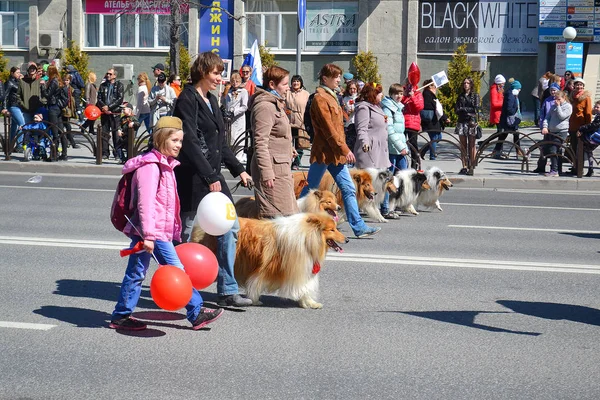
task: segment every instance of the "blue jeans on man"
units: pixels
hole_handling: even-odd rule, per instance
[[[307,195],[309,190],[318,188],[325,171],[329,171],[340,190],[342,194],[346,215],[350,226],[356,236],[359,237],[372,234],[378,232],[381,228],[372,228],[367,226],[359,214],[358,204],[356,198],[356,189],[352,180],[348,167],[344,164],[328,164],[312,163],[309,168],[307,180],[308,184],[302,191],[300,197]]]
[[[130,316],[133,312],[139,300],[141,294],[142,284],[150,263],[151,254],[147,252],[130,255],[127,267],[116,306],[112,314],[112,320],[116,320]],[[156,240],[154,243],[154,254],[161,265],[171,265],[183,269],[183,266],[176,253],[175,248],[172,242]],[[192,324],[196,320],[203,304],[203,300],[200,294],[196,289],[192,288],[192,297],[189,302],[185,307],[187,311],[187,318]],[[137,236],[132,236],[131,248],[142,239]]]

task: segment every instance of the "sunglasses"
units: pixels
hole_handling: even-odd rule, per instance
[[[242,70],[242,73],[250,73],[250,71],[248,70]]]
[[[112,76],[115,74],[107,72],[106,75],[108,76]]]

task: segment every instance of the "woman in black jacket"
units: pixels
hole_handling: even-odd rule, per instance
[[[13,66],[10,71],[10,76],[6,83],[3,109],[10,113],[11,117],[10,135],[11,141],[15,138],[18,129],[25,124],[24,116],[18,104],[18,97],[19,81],[21,78],[21,73],[18,67]],[[18,152],[23,152],[22,145],[23,138],[21,135],[17,141],[15,151]]]
[[[460,138],[461,146],[464,150],[462,160],[463,167],[458,174],[473,175],[473,171],[475,159],[475,146],[478,123],[478,113],[480,105],[480,98],[478,94],[474,92],[473,80],[470,78],[465,78],[463,82],[463,91],[459,96],[455,105],[455,111],[457,115],[457,125],[455,131]]]
[[[221,171],[222,161],[234,177],[239,175],[245,186],[251,178],[230,148],[225,136],[225,123],[216,98],[211,92],[215,90],[221,82],[221,74],[224,69],[223,62],[219,56],[211,52],[205,52],[198,56],[191,68],[192,84],[186,85],[177,100],[173,114],[182,120],[184,134],[182,148],[178,159],[182,163],[175,171],[181,210],[182,232],[182,242],[189,241],[199,203],[209,192],[221,192],[234,201]],[[217,257],[219,265],[217,288],[219,296],[218,305],[223,306],[250,306],[252,301],[239,295],[237,282],[234,276],[234,262],[239,224],[237,219],[230,231],[217,238]]]
[[[439,119],[436,112],[437,103],[437,99],[436,95],[437,89],[432,80],[428,79],[423,82],[424,88],[423,90],[424,108],[421,112],[421,123],[422,131],[427,132],[430,139],[430,145],[424,147],[420,154],[423,159],[427,151],[429,148],[430,156],[430,160],[436,160],[437,154],[437,149],[438,141],[442,139],[442,131],[445,127],[447,121],[447,117],[444,113]]]
[[[51,124],[51,129],[55,146],[58,146],[59,138],[62,152],[58,160],[67,160],[67,138],[65,134],[61,134],[64,130],[62,119],[62,110],[66,105],[63,84],[57,69],[53,64],[48,67],[48,81],[46,84],[44,80],[40,80],[41,88],[41,96],[47,100],[48,119]]]

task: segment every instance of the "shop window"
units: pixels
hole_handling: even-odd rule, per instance
[[[170,15],[144,14],[86,14],[86,24],[85,28],[86,36],[86,47],[93,48],[113,47],[122,48],[168,48],[170,43]],[[184,20],[180,29],[180,38],[184,46],[188,46],[188,28],[187,15],[181,15]]]
[[[296,48],[297,36],[297,0],[274,0],[269,2],[248,0],[246,3],[246,10],[245,14],[247,18],[246,25],[246,49],[250,48],[255,39],[258,39],[259,43],[266,43],[270,49],[281,50],[293,50]]]
[[[0,22],[1,26],[0,33],[0,46],[4,48],[29,48],[29,1],[0,1]]]

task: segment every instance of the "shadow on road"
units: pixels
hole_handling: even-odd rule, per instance
[[[49,318],[58,320],[69,323],[78,327],[93,328],[107,328],[111,315],[108,313],[95,310],[71,307],[51,306],[42,306],[41,308],[33,311],[36,314]]]
[[[568,235],[577,237],[581,238],[592,239],[600,239],[600,234],[594,233],[580,233],[564,232],[560,232],[560,231],[557,233],[564,235]]]
[[[52,293],[64,296],[75,297],[90,298],[109,301],[116,304],[120,290],[120,283],[100,281],[64,279],[56,281],[57,285],[57,289]],[[143,286],[141,294],[137,307],[151,309],[159,309],[151,299],[150,292],[148,286]]]
[[[552,320],[564,320],[582,323],[596,326],[600,326],[600,310],[593,308],[583,306],[559,303],[533,302],[509,300],[497,300],[497,303],[512,310],[517,313]]]
[[[450,323],[492,332],[505,333],[533,336],[539,336],[541,333],[533,332],[517,331],[501,328],[480,324],[474,321],[475,317],[480,314],[505,314],[509,312],[472,311],[434,311],[412,312],[392,311],[413,316],[435,320],[441,322]]]

